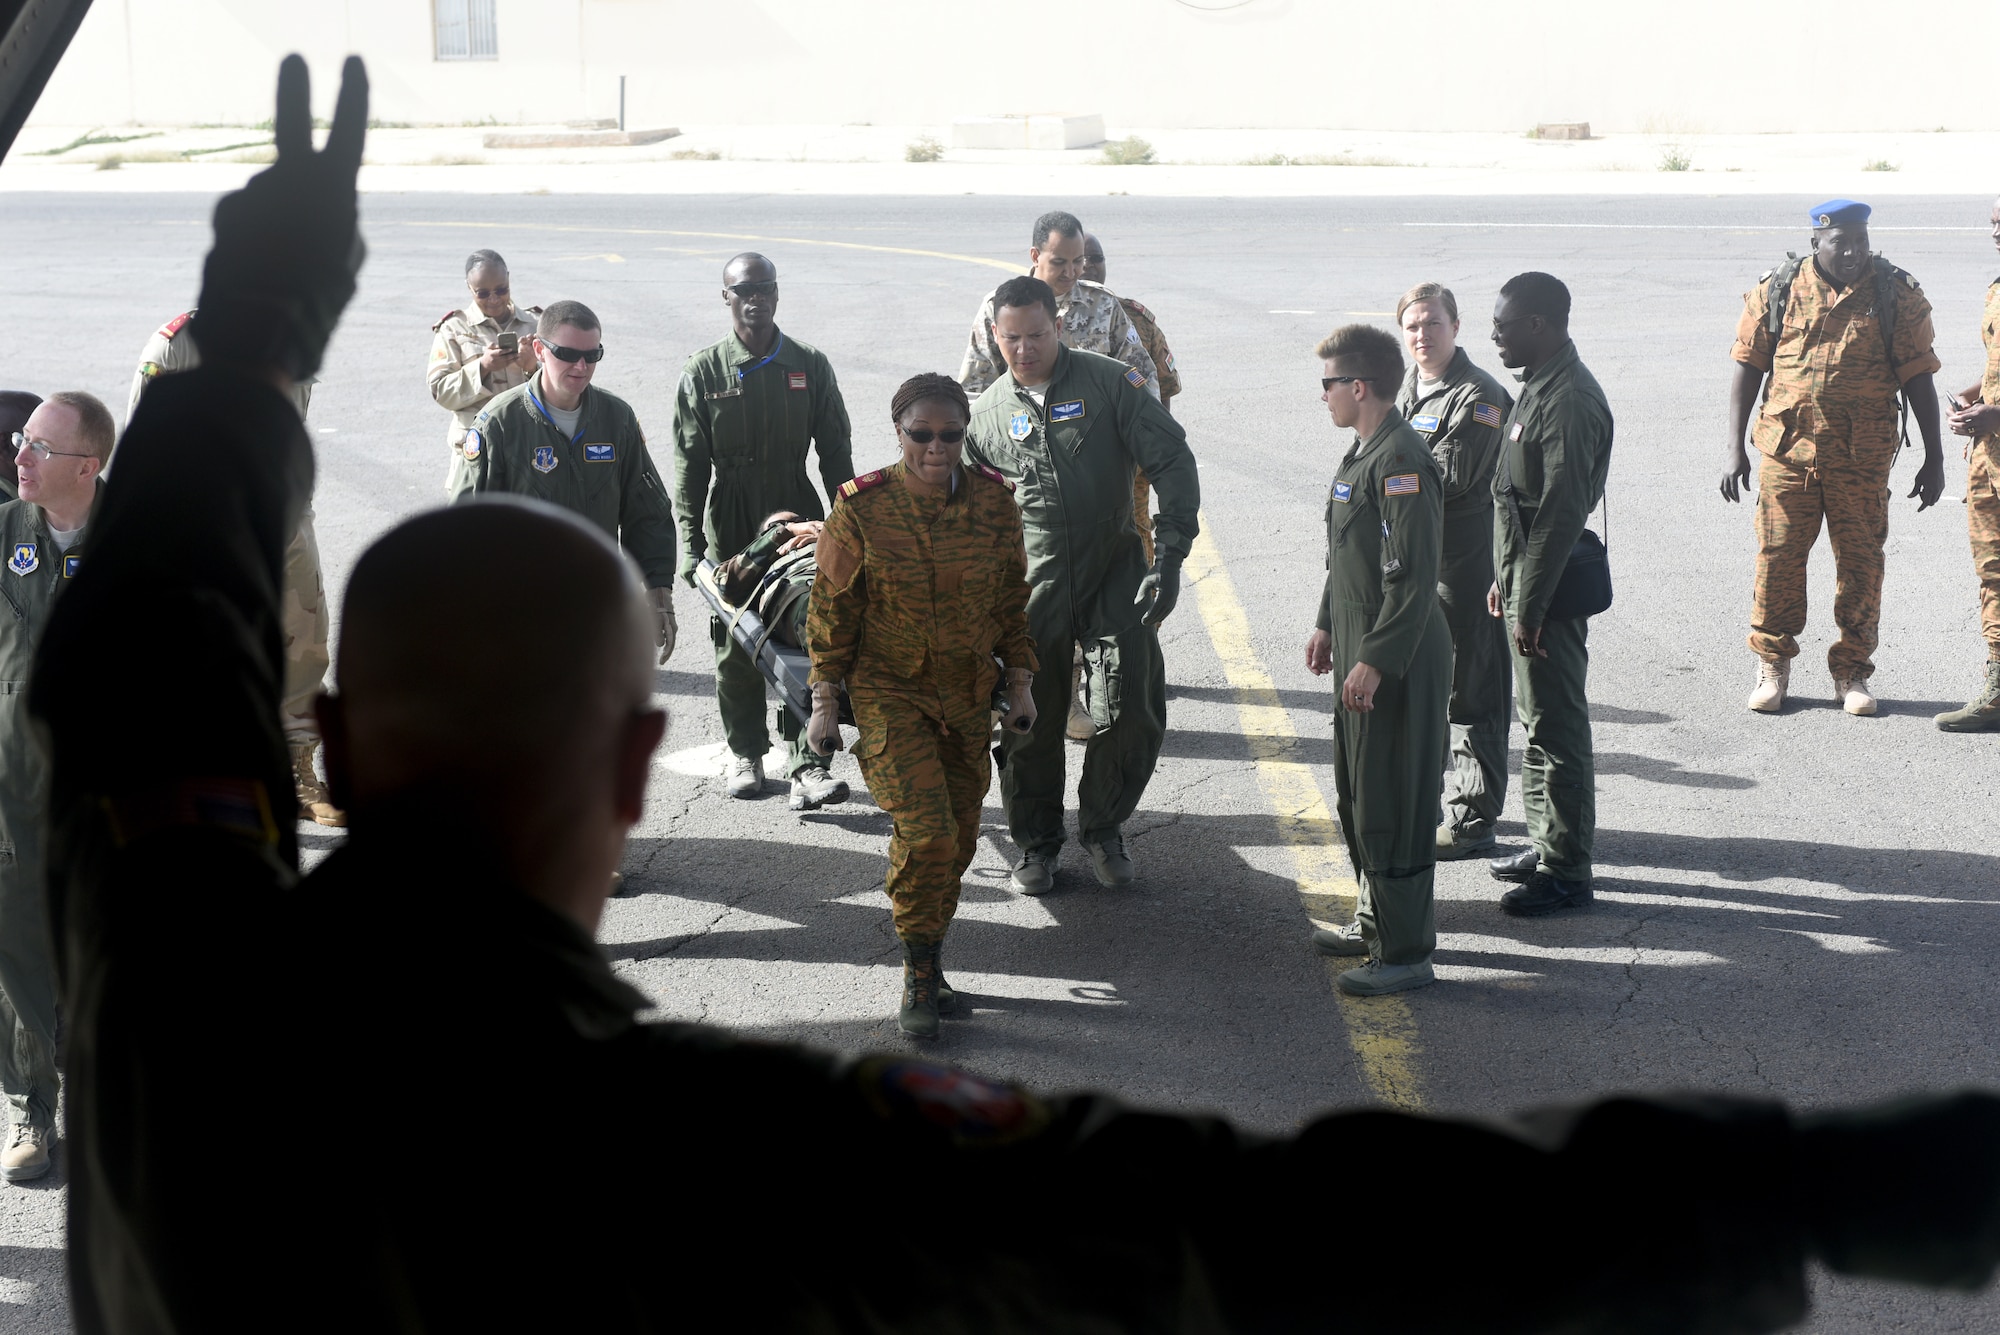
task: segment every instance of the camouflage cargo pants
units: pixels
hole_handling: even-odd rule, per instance
[[[2000,661],[2000,437],[1988,437],[1973,447],[1966,486],[1969,534],[1975,568],[1980,582],[1981,625],[1990,660]]]
[[[285,554],[281,617],[285,639],[285,674],[282,722],[288,740],[317,739],[318,733],[313,707],[330,663],[329,644],[330,625],[312,512],[308,508]]]
[[[893,818],[886,887],[892,902],[895,929],[899,938],[919,945],[942,942],[958,905],[961,878],[975,853],[984,798],[991,782],[990,715],[983,711],[949,725],[926,715],[905,698],[849,692],[861,735],[853,750],[872,799]]]
[[[1755,508],[1755,529],[1759,544],[1749,647],[1764,659],[1793,658],[1799,651],[1796,637],[1807,625],[1807,558],[1825,524],[1837,569],[1833,616],[1839,635],[1828,651],[1828,667],[1834,678],[1869,678],[1874,670],[1872,651],[1877,647],[1889,499],[1886,465],[1828,463],[1807,467],[1764,455]]]

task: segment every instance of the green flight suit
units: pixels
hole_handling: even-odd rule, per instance
[[[66,553],[54,548],[41,506],[17,499],[0,506],[0,546],[8,567],[0,576],[6,606],[0,616],[0,1083],[17,1121],[49,1129],[54,1123],[60,1081],[55,1060],[58,987],[44,873],[43,829],[47,818],[48,760],[28,727],[27,694],[32,658],[55,599],[70,586],[81,563],[85,535],[79,534]]]
[[[578,430],[571,438],[548,417],[541,397],[542,373],[538,370],[527,382],[494,397],[469,429],[462,447],[466,457],[468,486],[453,498],[455,503],[489,492],[523,495],[572,511],[600,526],[635,561],[648,588],[671,588],[675,571],[675,540],[672,507],[650,455],[635,412],[621,399],[593,385],[584,391]]]
[[[1371,955],[1390,965],[1420,964],[1436,946],[1434,903],[1435,826],[1452,670],[1452,642],[1436,592],[1441,549],[1443,477],[1421,435],[1392,410],[1365,442],[1357,440],[1342,461],[1327,499],[1327,576],[1315,624],[1330,635],[1333,674],[1342,681],[1358,662],[1382,672],[1372,712],[1350,712],[1344,699],[1335,713],[1337,814],[1361,886],[1357,915]]]
[[[689,580],[699,561],[712,552],[718,562],[743,550],[771,513],[787,509],[809,519],[824,519],[827,509],[807,476],[807,450],[817,450],[820,475],[828,497],[853,476],[850,421],[831,365],[821,352],[780,332],[770,358],[754,356],[734,334],[688,358],[679,387],[675,410],[674,495],[682,538],[680,574]],[[727,743],[734,756],[761,758],[769,748],[765,683],[754,662],[733,642],[721,620],[711,617],[711,639],[716,651],[716,697]],[[825,763],[804,740],[804,728],[780,705],[775,711],[781,736],[789,743],[788,777]]]
[[[1443,537],[1437,589],[1453,648],[1445,802],[1442,818],[1468,844],[1489,838],[1504,806],[1508,770],[1507,743],[1511,723],[1510,656],[1504,623],[1487,612],[1486,597],[1493,580],[1493,479],[1504,416],[1513,404],[1510,394],[1460,348],[1436,385],[1421,385],[1417,368],[1409,368],[1397,400],[1397,410],[1426,441],[1443,478]]]
[[[1148,568],[1133,518],[1134,470],[1149,476],[1160,508],[1155,524],[1156,547],[1184,558],[1199,530],[1199,478],[1183,429],[1116,359],[1059,346],[1041,405],[1006,372],[974,401],[965,457],[996,470],[1013,484],[1022,513],[1030,589],[1029,633],[1037,647],[1057,664],[1038,673],[1032,689],[1040,721],[1029,735],[1006,731],[1001,745],[1001,791],[1012,837],[1022,852],[1056,853],[1064,842],[1064,721],[1069,710],[1069,677],[1059,666],[1072,642],[1082,643],[1091,677],[1090,710],[1099,730],[1086,744],[1079,796],[1078,838],[1088,846],[1116,834],[1142,798],[1165,739],[1165,674],[1156,636],[1134,601]]]
[[[1601,387],[1569,342],[1550,361],[1523,377],[1521,395],[1508,418],[1494,487],[1496,499],[1495,568],[1508,625],[1540,627],[1545,658],[1515,656],[1516,708],[1526,732],[1521,783],[1526,822],[1543,870],[1565,881],[1589,881],[1595,821],[1593,741],[1587,701],[1588,619],[1549,621],[1545,615],[1572,548],[1604,491],[1613,440],[1613,418]],[[1510,481],[1519,507],[1520,525],[1515,524],[1504,491]]]

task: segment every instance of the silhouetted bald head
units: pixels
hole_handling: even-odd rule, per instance
[[[529,761],[548,779],[568,752],[589,751],[594,733],[644,707],[651,696],[652,618],[633,568],[601,531],[565,511],[526,500],[497,499],[427,513],[398,526],[366,551],[353,572],[345,597],[336,679],[350,741],[350,766],[361,797],[437,777],[488,776],[496,764],[516,774]]]

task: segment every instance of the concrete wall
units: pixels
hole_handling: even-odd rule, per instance
[[[1821,0],[1809,10],[1754,0],[1694,0],[1650,10],[1598,0],[1545,0],[1517,6],[1466,0],[1360,5],[1326,0],[1018,0],[1009,6],[948,0],[498,0],[498,62],[434,61],[430,0],[97,0],[34,117],[45,125],[253,123],[269,117],[275,61],[290,49],[304,53],[322,78],[315,102],[330,106],[338,57],[355,50],[369,59],[378,120],[429,123],[554,121],[616,114],[617,75],[628,74],[632,124],[843,123],[941,125],[960,115],[1101,111],[1112,128],[1213,126],[1515,131],[1542,121],[1588,120],[1599,131],[1687,133],[1825,130],[2000,129],[2000,106],[1987,79],[1944,77],[1948,51],[1989,52],[2000,46],[2000,5],[1990,0],[1916,0],[1888,14],[1871,0]]]

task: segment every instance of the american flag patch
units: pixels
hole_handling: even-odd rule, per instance
[[[1129,368],[1124,377],[1135,387],[1143,388],[1148,379],[1136,368]]]
[[[1419,494],[1419,474],[1409,473],[1389,477],[1385,479],[1384,488],[1386,496],[1410,495]]]
[[[1501,414],[1497,406],[1481,403],[1475,403],[1472,415],[1476,423],[1495,428],[1500,426],[1502,422]]]

